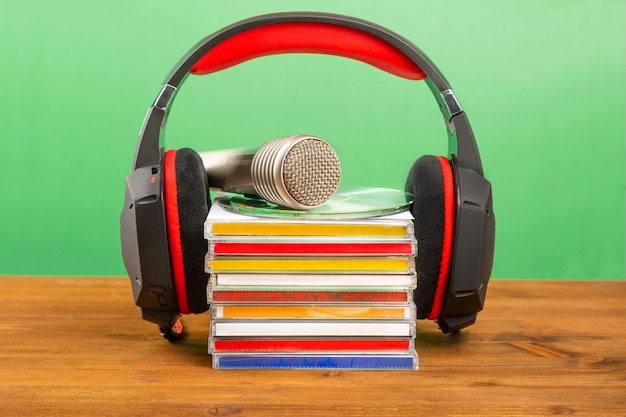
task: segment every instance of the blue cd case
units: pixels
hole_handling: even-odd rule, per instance
[[[314,369],[391,370],[418,370],[418,357],[415,351],[397,354],[352,354],[348,355],[334,354],[219,354],[213,354],[213,369]]]

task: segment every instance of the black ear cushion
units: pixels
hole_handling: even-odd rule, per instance
[[[454,218],[454,188],[451,167],[446,158],[427,155],[420,158],[414,163],[409,173],[405,187],[405,191],[412,193],[415,198],[411,209],[414,217],[415,230],[418,252],[416,259],[417,281],[417,288],[413,295],[417,308],[417,319],[436,319],[441,311],[446,293],[453,236]]]
[[[205,258],[208,248],[204,235],[204,225],[210,206],[209,188],[203,164],[199,155],[191,149],[185,148],[175,151],[168,151],[165,156],[164,167],[164,193],[168,234],[168,243],[170,250],[170,263],[180,312],[184,314],[205,312],[208,308],[206,292],[208,276],[204,268]]]

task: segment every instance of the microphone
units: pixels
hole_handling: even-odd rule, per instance
[[[207,175],[209,184],[229,192],[256,196],[278,205],[300,210],[308,210],[322,205],[334,195],[339,185],[341,170],[339,159],[334,149],[323,139],[310,135],[296,135],[268,141],[259,148],[248,148],[203,152],[199,153],[203,161]]]

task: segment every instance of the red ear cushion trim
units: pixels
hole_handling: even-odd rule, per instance
[[[436,292],[432,309],[428,316],[429,320],[436,320],[441,313],[446,297],[449,278],[450,266],[450,262],[452,254],[454,233],[454,183],[452,169],[449,161],[444,156],[437,156],[441,164],[444,196],[444,224],[441,260]]]
[[[181,148],[176,151],[176,157],[175,161],[176,169],[177,204],[179,217],[180,236],[185,282],[185,290],[188,308],[191,313],[202,313],[208,309],[207,294],[208,275],[205,270],[205,260],[208,248],[208,244],[204,237],[204,225],[210,205],[206,172],[201,158],[197,152],[188,148]]]
[[[414,198],[411,210],[414,217],[415,233],[417,244],[416,268],[417,276],[417,287],[414,293],[414,299],[417,309],[417,319],[427,319],[431,314],[439,283],[444,236],[445,223],[444,214],[444,185],[441,161],[436,156],[424,155],[415,161],[409,172],[404,190],[413,194]]]
[[[179,312],[185,314],[190,313],[186,291],[184,266],[181,237],[178,204],[178,192],[176,178],[176,150],[170,150],[165,153],[163,172],[164,183],[163,188],[168,239],[172,277],[178,304]]]

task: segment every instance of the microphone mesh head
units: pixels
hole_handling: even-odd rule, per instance
[[[332,197],[338,188],[341,174],[340,162],[334,149],[326,142],[320,139],[311,137],[300,141],[293,145],[285,157],[283,164],[283,181],[289,195],[296,201],[304,206],[315,207],[324,203]]]
[[[332,197],[338,188],[341,172],[338,156],[332,147],[326,142],[318,137],[307,135],[297,135],[290,137],[275,139],[264,144],[256,153],[252,160],[251,169],[252,182],[259,196],[270,202],[283,206],[301,210],[307,210],[320,206]]]

